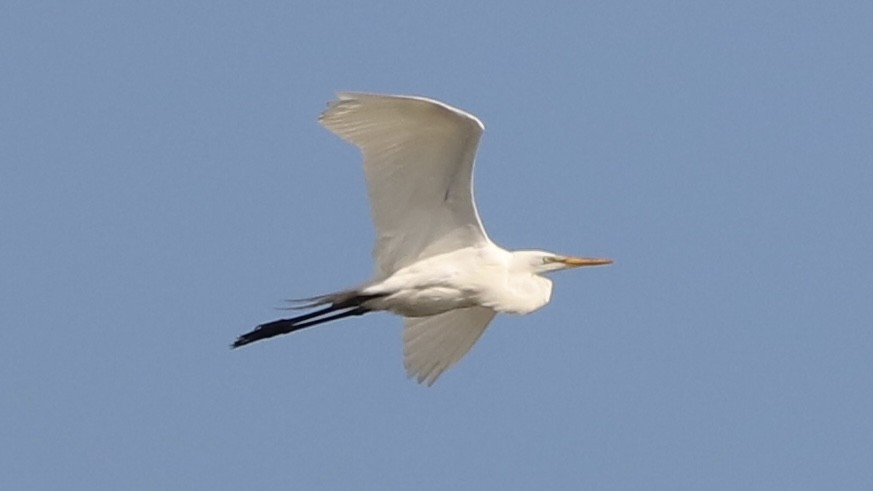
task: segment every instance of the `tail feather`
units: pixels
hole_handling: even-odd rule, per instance
[[[336,305],[345,305],[350,306],[356,303],[360,303],[364,301],[382,296],[383,295],[362,295],[358,289],[351,289],[312,297],[302,298],[287,299],[286,302],[292,305],[283,309],[288,310],[304,310],[327,304]]]
[[[259,325],[254,330],[239,336],[231,346],[231,348],[237,348],[264,339],[289,333],[309,327],[351,316],[359,316],[372,311],[363,306],[364,302],[382,296],[380,295],[363,295],[357,292],[347,291],[304,300],[309,304],[291,308],[312,308],[326,304],[330,304],[318,310],[291,318],[277,320]]]

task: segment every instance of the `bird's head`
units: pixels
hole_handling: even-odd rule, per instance
[[[537,274],[544,273],[585,266],[590,266],[607,265],[613,263],[612,259],[564,256],[547,251],[531,250],[513,252],[513,264],[515,268]]]

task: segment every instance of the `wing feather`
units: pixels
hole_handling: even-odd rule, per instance
[[[441,374],[462,358],[479,338],[496,314],[494,310],[479,306],[450,311],[436,316],[405,319],[403,335],[404,345],[404,363],[408,376],[416,378],[419,383],[433,384]]]
[[[359,147],[362,152],[373,221],[376,229],[376,245],[374,249],[377,279],[386,277],[397,270],[420,259],[488,240],[476,210],[472,188],[472,173],[476,149],[485,126],[474,116],[440,102],[420,97],[379,95],[341,92],[319,119],[322,124],[340,137]]]

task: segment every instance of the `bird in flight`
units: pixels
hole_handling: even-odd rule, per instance
[[[403,339],[404,363],[408,376],[429,385],[467,353],[497,313],[528,314],[549,303],[553,283],[543,274],[570,268],[611,264],[611,259],[573,257],[540,250],[507,251],[490,240],[481,223],[473,197],[472,176],[475,153],[485,126],[475,116],[435,100],[420,97],[341,92],[320,117],[321,125],[361,149],[376,238],[374,251],[375,271],[373,278],[357,287],[303,300],[299,308],[310,312],[260,325],[234,341],[232,348],[339,319],[384,310],[404,317]]]

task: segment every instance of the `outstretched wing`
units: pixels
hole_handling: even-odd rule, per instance
[[[435,316],[405,319],[403,335],[404,347],[404,365],[409,377],[415,377],[419,383],[433,384],[440,375],[464,356],[483,333],[496,314],[494,310],[479,306],[450,311]]]
[[[437,101],[419,97],[348,93],[340,93],[320,118],[320,122],[337,135],[359,147],[362,152],[372,215],[377,237],[374,253],[377,268],[376,278],[384,278],[399,269],[423,258],[488,241],[477,212],[472,192],[472,172],[476,150],[484,127],[478,119],[467,113]]]

